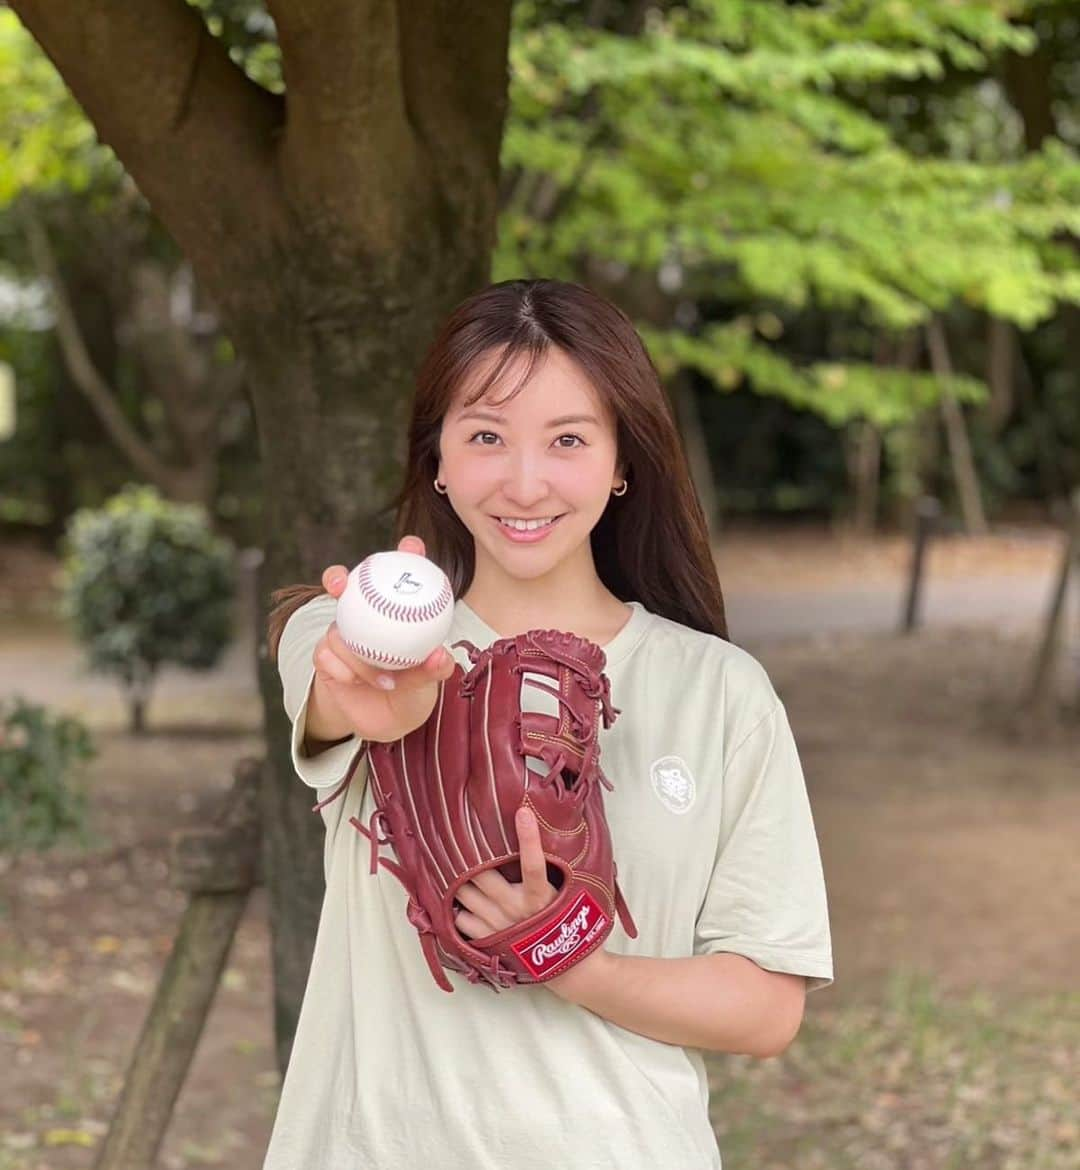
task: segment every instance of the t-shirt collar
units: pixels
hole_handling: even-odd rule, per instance
[[[626,657],[640,641],[652,619],[652,615],[640,601],[632,600],[627,603],[632,611],[622,627],[611,640],[602,646],[606,661],[605,669],[609,669]],[[460,636],[466,637],[482,648],[503,636],[482,620],[464,600],[459,598],[455,604],[455,616]]]

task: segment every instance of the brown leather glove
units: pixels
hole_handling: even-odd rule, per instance
[[[600,768],[598,733],[620,714],[611,704],[603,650],[588,640],[557,630],[535,630],[496,641],[482,651],[464,640],[472,666],[466,673],[459,665],[441,685],[440,696],[428,721],[400,740],[366,745],[375,810],[366,826],[354,816],[350,822],[371,841],[371,873],[380,863],[400,880],[408,893],[407,916],[418,931],[426,960],[439,987],[454,990],[442,967],[462,972],[471,982],[484,981],[496,990],[517,983],[540,982],[560,974],[604,943],[618,917],[627,934],[636,938],[636,929],[618,886],[601,787],[613,788]],[[535,813],[552,884],[559,890],[554,902],[508,929],[477,939],[468,939],[454,925],[456,891],[483,869],[496,868],[511,882],[522,881],[514,812],[524,803]],[[522,683],[554,696],[558,715],[522,708]],[[378,855],[382,844],[392,844],[395,859]],[[544,763],[539,773],[526,765],[526,755]]]

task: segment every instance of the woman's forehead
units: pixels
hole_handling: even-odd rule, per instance
[[[508,418],[530,416],[539,409],[554,414],[591,414],[601,419],[607,412],[603,398],[576,364],[558,350],[550,350],[537,362],[524,386],[521,382],[527,368],[526,355],[515,355],[480,399],[475,398],[476,392],[493,367],[494,361],[488,361],[454,396],[449,412],[453,416],[476,412],[495,414]]]

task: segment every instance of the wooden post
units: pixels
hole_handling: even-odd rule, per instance
[[[1052,697],[1054,668],[1057,658],[1064,615],[1068,584],[1074,568],[1080,564],[1080,488],[1073,490],[1062,558],[1054,591],[1044,625],[1043,635],[1023,705],[1032,710],[1046,703]]]
[[[906,601],[901,626],[901,633],[911,633],[918,623],[926,547],[940,520],[941,508],[940,502],[935,497],[923,496],[918,500],[915,510],[916,521],[914,531],[913,550]]]
[[[95,1170],[146,1170],[153,1166],[199,1040],[251,889],[261,880],[258,813],[261,760],[243,758],[234,768],[234,781],[214,828],[176,832],[172,838],[173,884],[190,892],[189,901],[132,1058],[110,1126],[94,1164]]]

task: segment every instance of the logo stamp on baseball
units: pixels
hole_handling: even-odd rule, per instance
[[[372,554],[350,571],[345,589],[338,599],[335,621],[343,640],[355,654],[369,664],[388,670],[401,670],[417,666],[447,638],[453,617],[454,600],[450,581],[438,565],[422,555],[395,550]]]

